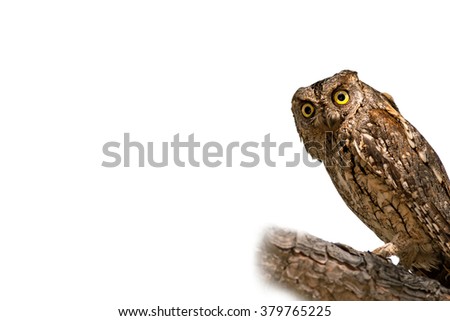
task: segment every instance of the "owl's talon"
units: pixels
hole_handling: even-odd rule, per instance
[[[386,258],[397,255],[398,251],[398,250],[397,246],[392,243],[388,243],[381,246],[371,252],[382,257]]]

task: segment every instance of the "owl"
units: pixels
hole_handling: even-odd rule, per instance
[[[384,257],[397,256],[400,264],[414,273],[424,275],[436,279],[446,286],[450,288],[450,185],[448,176],[437,154],[417,129],[404,118],[390,95],[378,91],[359,80],[356,71],[343,70],[333,76],[297,90],[292,99],[292,109],[298,133],[308,152],[312,157],[322,161],[335,187],[347,205],[359,219],[375,233],[385,244],[372,252]]]

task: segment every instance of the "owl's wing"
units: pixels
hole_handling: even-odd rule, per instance
[[[434,150],[420,133],[408,122],[401,115],[396,108],[390,106],[386,109],[373,109],[369,111],[369,117],[357,128],[363,128],[352,134],[353,140],[348,142],[348,146],[355,157],[359,157],[366,170],[380,177],[395,190],[402,190],[409,207],[418,217],[422,224],[426,225],[431,237],[436,239],[445,253],[450,257],[450,186],[449,179],[442,163]]]

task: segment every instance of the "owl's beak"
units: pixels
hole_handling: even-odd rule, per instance
[[[331,112],[326,115],[326,123],[331,130],[334,130],[337,124],[338,126],[339,122],[340,124],[341,118],[338,112]]]

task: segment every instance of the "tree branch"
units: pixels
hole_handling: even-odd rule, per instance
[[[444,287],[435,280],[412,274],[404,268],[394,265],[390,261],[369,252],[359,252],[348,246],[341,244],[328,242],[314,236],[276,228],[267,230],[259,255],[259,261],[265,277],[269,280],[282,285],[306,299],[321,300],[450,300],[450,289]]]

